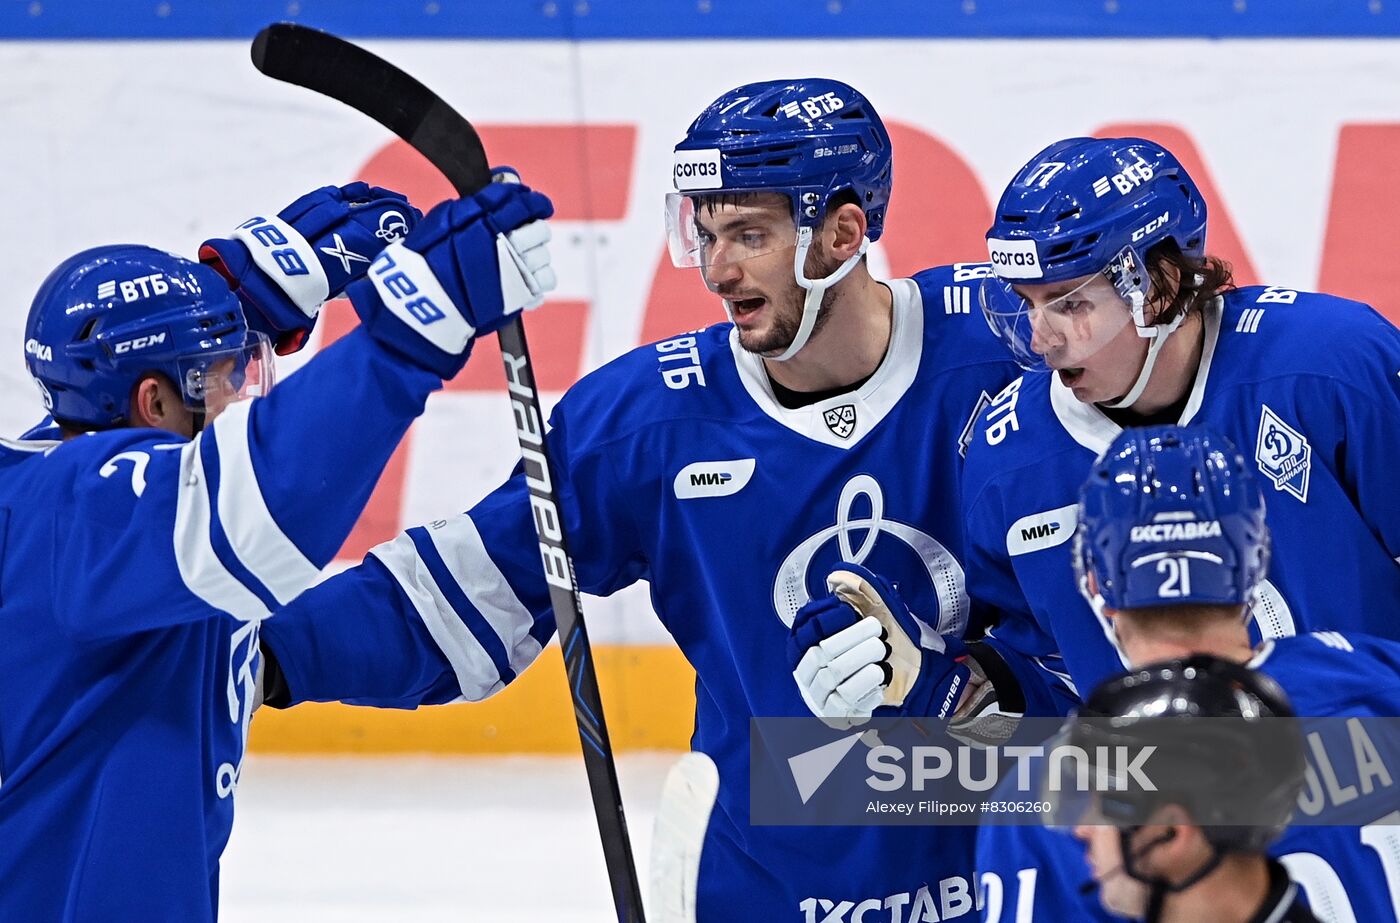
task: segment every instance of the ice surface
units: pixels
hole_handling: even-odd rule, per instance
[[[581,757],[400,758],[298,758],[251,756],[245,761],[232,839],[222,864],[221,920],[227,923],[351,923],[466,921],[590,923],[615,920]],[[629,754],[619,759],[619,772],[639,869],[644,883],[653,821],[665,773],[677,754]]]

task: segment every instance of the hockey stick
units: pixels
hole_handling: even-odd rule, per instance
[[[563,651],[598,826],[619,923],[642,923],[644,917],[639,885],[622,806],[616,769],[604,721],[595,668],[585,628],[572,564],[563,532],[562,508],[546,451],[543,418],[521,318],[517,318],[498,333],[546,578]],[[252,62],[264,75],[318,92],[363,113],[401,137],[445,175],[460,196],[472,193],[487,185],[491,178],[485,151],[473,126],[420,82],[366,50],[328,33],[294,24],[278,23],[261,30],[252,44]]]

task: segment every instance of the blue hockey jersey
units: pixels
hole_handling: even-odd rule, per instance
[[[202,921],[217,914],[218,861],[229,835],[259,661],[258,623],[309,585],[346,537],[391,452],[440,380],[428,372],[416,371],[357,329],[263,398],[231,405],[193,440],[152,429],[118,429],[59,441],[56,427],[0,442],[0,921]]]
[[[915,611],[929,616],[924,632],[961,633],[969,621],[957,487],[962,446],[976,406],[1014,377],[1017,369],[982,319],[966,310],[977,274],[954,265],[893,282],[893,330],[887,354],[875,374],[857,390],[799,409],[785,409],[774,399],[762,361],[738,348],[728,323],[635,350],[582,379],[554,409],[550,438],[579,584],[584,591],[605,596],[639,580],[649,581],[653,607],[697,671],[697,710],[693,746],[715,758],[722,782],[700,870],[699,912],[702,921],[846,920],[858,910],[864,923],[953,918],[972,912],[972,837],[970,829],[753,827],[749,823],[750,716],[807,716],[785,655],[788,625],[837,560],[854,560],[896,580]],[[319,586],[267,623],[265,641],[282,665],[294,700],[345,700],[399,706],[483,698],[503,688],[532,661],[555,631],[522,473],[516,475],[463,516],[412,530],[374,551],[364,564]]]
[[[1335,296],[1253,286],[1230,292],[1207,306],[1201,364],[1180,423],[1207,425],[1226,436],[1256,465],[1265,491],[1273,545],[1272,564],[1253,611],[1259,635],[1272,638],[1328,627],[1400,639],[1400,621],[1390,603],[1400,598],[1400,482],[1391,471],[1400,454],[1400,331],[1370,308]],[[971,596],[1003,613],[991,635],[1024,685],[1065,682],[1086,691],[1123,667],[1120,657],[1072,578],[1071,557],[1078,493],[1092,462],[1121,430],[1097,406],[1079,402],[1056,376],[1027,374],[1001,392],[980,421],[969,448],[962,487],[968,518],[968,571]],[[1069,677],[1042,669],[1034,659],[1061,653]]]
[[[1375,741],[1385,769],[1363,781],[1352,741],[1320,740],[1321,753],[1309,746],[1311,770],[1299,806],[1316,817],[1323,811],[1352,813],[1356,826],[1293,825],[1270,849],[1301,886],[1316,916],[1327,923],[1368,923],[1400,920],[1400,818],[1391,813],[1400,801],[1400,757],[1393,732]],[[987,826],[980,830],[977,849],[981,914],[986,923],[1076,920],[1116,920],[1101,909],[1094,891],[1081,888],[1092,880],[1084,858],[1084,846],[1066,833],[1036,826]],[[1329,631],[1267,641],[1249,665],[1273,677],[1285,690],[1298,715],[1327,718],[1400,716],[1400,642]]]

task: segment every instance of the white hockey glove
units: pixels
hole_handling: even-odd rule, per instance
[[[846,728],[864,723],[882,709],[881,716],[950,716],[966,688],[971,669],[962,662],[965,646],[957,637],[938,638],[938,648],[922,648],[915,640],[921,633],[918,624],[892,584],[857,564],[839,563],[827,577],[830,595],[812,600],[798,612],[789,635],[788,649],[794,678],[809,709],[833,727]]]

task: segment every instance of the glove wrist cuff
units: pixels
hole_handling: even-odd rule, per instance
[[[233,231],[233,240],[244,246],[262,277],[255,273],[247,274],[240,280],[243,285],[265,288],[276,286],[292,304],[308,318],[314,318],[330,292],[329,280],[310,242],[291,225],[279,218],[253,217]]]
[[[403,359],[438,376],[445,381],[453,378],[464,367],[471,350],[470,342],[458,353],[449,353],[437,347],[406,325],[386,308],[375,286],[367,279],[361,279],[351,284],[346,293],[367,332],[375,340]]]

